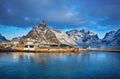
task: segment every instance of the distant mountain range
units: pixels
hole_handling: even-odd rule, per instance
[[[9,40],[7,40],[1,33],[0,35],[0,42],[9,42]]]
[[[74,45],[79,45],[83,44],[92,45],[96,44],[111,45],[119,45],[120,47],[120,29],[116,31],[111,31],[107,33],[106,34],[103,39],[99,39],[98,35],[90,31],[85,29],[79,30],[72,30],[65,32],[65,33],[58,30],[55,30],[51,29],[48,27],[47,26],[45,22],[46,21],[42,21],[39,25],[33,27],[32,29],[26,36],[18,37],[13,38],[11,41],[20,41],[20,40],[29,38],[35,40],[36,40],[42,44],[59,44]],[[10,41],[8,40],[3,36],[0,33],[0,42],[5,42]]]
[[[98,35],[93,33],[94,32],[90,32],[89,30],[81,29],[83,30],[71,30],[66,32],[67,35],[75,41],[76,41],[78,45],[83,47],[84,46],[88,46],[88,45],[96,47],[97,46],[104,46],[106,48],[120,48],[120,29],[116,31],[111,31],[107,33],[106,34],[103,39],[99,39]]]
[[[101,41],[97,35],[98,34],[94,34],[94,33],[84,29],[80,30],[75,30],[67,31],[66,34],[75,41],[79,44],[97,44],[101,42]]]

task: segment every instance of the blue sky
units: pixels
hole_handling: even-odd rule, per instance
[[[120,0],[0,0],[0,33],[4,35],[6,38],[10,39],[14,37],[19,36],[25,35],[29,32],[31,28],[40,22],[40,21],[45,20],[48,26],[54,29],[57,29],[62,31],[66,31],[72,29],[87,29],[96,33],[101,39],[105,34],[105,33],[110,31],[111,30],[116,30],[120,28]]]

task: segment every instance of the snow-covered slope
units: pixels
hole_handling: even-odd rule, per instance
[[[108,44],[112,41],[114,37],[116,32],[115,31],[111,31],[107,33],[106,34],[102,40],[102,43],[107,44]]]
[[[104,44],[111,45],[120,45],[120,29],[116,31],[112,31],[107,33],[106,34],[102,41]]]
[[[9,42],[9,40],[8,40],[3,36],[0,34],[0,42]]]
[[[92,32],[91,32],[87,30],[81,29],[83,30],[75,30],[67,31],[66,34],[78,43],[92,44],[100,43],[100,40],[97,35]]]
[[[66,33],[56,30],[52,30],[52,31],[56,36],[59,41],[64,44],[75,45],[76,45],[75,41],[69,37]]]

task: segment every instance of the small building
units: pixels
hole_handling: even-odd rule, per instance
[[[36,46],[35,48],[35,40],[28,38],[27,38],[24,46],[24,50],[35,50]]]
[[[24,50],[35,50],[35,46],[33,45],[25,45],[24,48]]]

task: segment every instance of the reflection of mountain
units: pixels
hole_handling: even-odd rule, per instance
[[[49,53],[24,53],[24,56],[30,60],[31,60],[39,66],[44,67],[45,67],[47,62],[49,62],[49,56],[50,58]]]
[[[37,54],[36,56],[32,57],[34,62],[38,65],[42,67],[42,68],[46,66],[47,64],[48,61],[49,63],[49,54]]]

